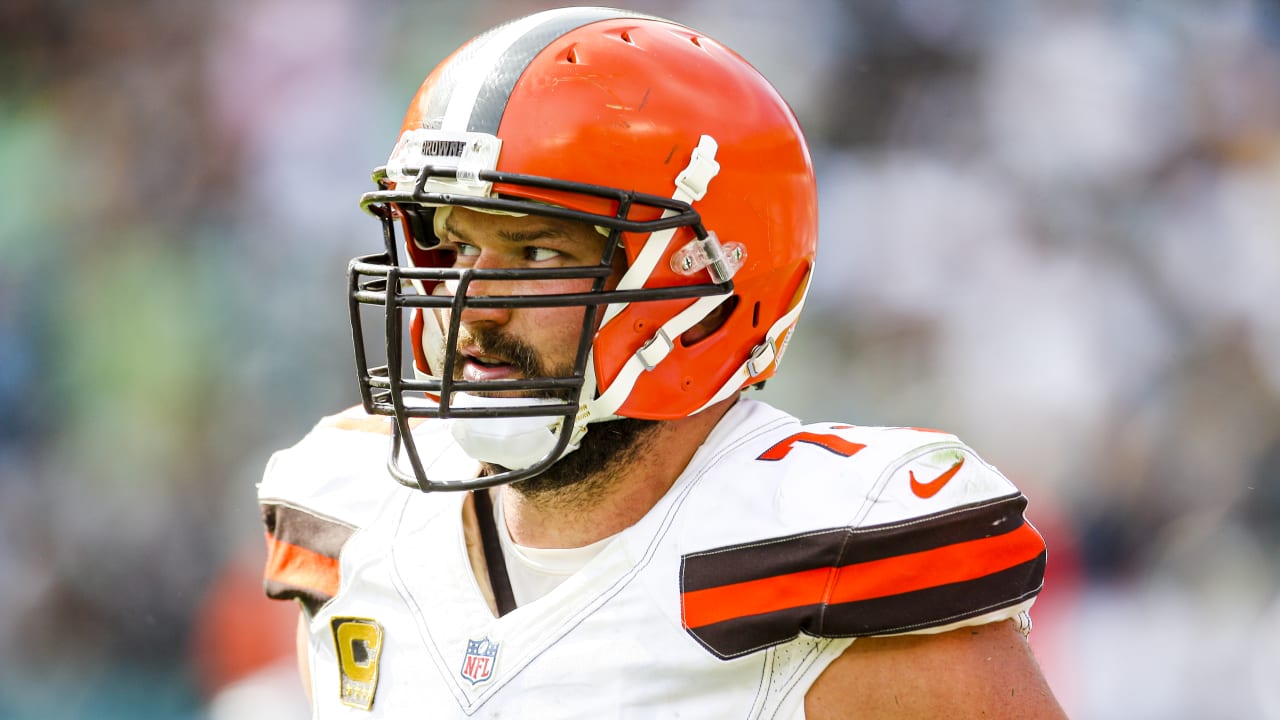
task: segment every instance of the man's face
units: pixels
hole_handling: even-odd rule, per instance
[[[571,375],[586,310],[580,307],[552,307],[548,308],[467,308],[462,311],[455,379],[477,381]],[[487,268],[549,268],[599,265],[606,238],[592,227],[582,223],[535,216],[518,217],[483,213],[455,207],[444,222],[441,249],[456,253],[454,267]],[[625,418],[595,425],[583,438],[579,449],[563,458],[540,475],[513,484],[526,497],[570,494],[583,503],[611,482],[610,468],[627,464],[645,438],[658,426],[656,422]],[[474,282],[469,286],[473,295],[551,294],[590,291],[591,279]],[[614,288],[624,269],[623,253],[615,254],[614,270],[605,287]],[[499,466],[486,464],[486,474],[506,469]],[[560,399],[572,399],[572,392],[564,390]]]
[[[455,380],[480,381],[571,375],[586,310],[581,307],[520,308],[467,308],[462,311]],[[599,265],[606,239],[592,227],[582,223],[546,217],[499,215],[454,207],[443,224],[440,249],[456,254],[454,267],[484,269],[551,268]],[[502,296],[588,292],[592,286],[589,278],[553,280],[479,281],[471,282],[469,294]],[[618,253],[612,285],[621,274],[622,253]],[[442,320],[447,321],[447,311],[442,311]]]

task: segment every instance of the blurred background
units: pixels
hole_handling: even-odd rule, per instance
[[[822,192],[822,238],[814,291],[785,367],[762,395],[808,420],[943,427],[958,433],[1022,487],[1051,548],[1048,584],[1036,608],[1033,644],[1059,697],[1074,719],[1280,719],[1280,4],[1261,0],[981,0],[637,0],[630,6],[699,27],[751,59],[793,104],[812,142]],[[259,598],[262,544],[254,486],[271,451],[294,443],[318,417],[357,402],[344,297],[346,260],[381,247],[378,227],[355,204],[393,145],[406,102],[429,69],[460,42],[495,23],[549,6],[546,2],[298,0],[149,1],[5,0],[0,6],[0,718],[302,718],[306,713],[292,659],[293,608]]]

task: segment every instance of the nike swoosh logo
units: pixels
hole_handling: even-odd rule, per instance
[[[913,471],[909,472],[911,488],[914,494],[923,499],[929,499],[935,495],[951,480],[964,464],[963,456],[958,462],[949,469],[929,482],[922,483],[917,480]]]

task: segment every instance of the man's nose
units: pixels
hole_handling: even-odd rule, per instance
[[[473,276],[466,285],[466,295],[468,300],[464,302],[461,319],[464,324],[484,324],[501,325],[507,323],[511,317],[511,308],[495,307],[475,307],[469,302],[471,298],[492,297],[502,297],[514,294],[512,281],[486,279]],[[500,269],[506,267],[482,253],[470,269],[477,271]],[[456,295],[461,287],[455,286],[449,290]]]

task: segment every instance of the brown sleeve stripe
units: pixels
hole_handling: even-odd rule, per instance
[[[856,528],[843,527],[725,547],[686,555],[682,561],[682,591],[687,592],[773,577],[798,571],[855,564],[919,553],[1013,531],[1025,522],[1023,515],[1027,502],[1023,495],[1011,495],[997,500],[971,505],[904,523]]]
[[[268,533],[277,540],[307,549],[330,558],[337,558],[342,548],[353,532],[353,528],[346,524],[292,506],[275,503],[264,503],[261,507],[265,526]]]
[[[945,624],[1019,602],[1037,593],[1043,576],[1045,552],[1043,538],[1023,519],[1024,497],[1016,496],[951,512],[907,524],[856,529],[846,528],[686,556],[682,565],[682,613],[687,630],[721,657],[730,657],[791,639],[801,631],[829,637],[889,633]]]
[[[339,585],[339,569],[338,556],[344,544],[354,531],[350,526],[331,519],[321,517],[292,506],[265,502],[261,507],[266,530],[267,560],[264,575],[264,588],[267,595],[275,599],[299,599],[309,608],[315,609],[335,595]]]
[[[967,581],[1034,559],[1043,551],[1043,542],[1031,526],[1023,524],[1017,531],[1003,535],[891,558],[837,567],[820,568],[708,589],[683,593],[685,624],[695,627],[743,616],[803,605],[843,603],[901,594],[936,586]]]
[[[265,582],[267,594],[275,599],[293,599],[307,594],[325,600],[336,595],[339,585],[339,568],[337,559],[324,556],[304,548],[284,542],[266,534],[268,557],[265,572]]]
[[[1044,553],[1031,561],[968,582],[934,587],[909,593],[835,605],[812,605],[791,607],[760,615],[741,617],[687,630],[693,637],[719,657],[727,659],[743,655],[791,640],[801,632],[820,637],[861,637],[892,634],[942,626],[1016,604],[1034,596],[1039,590],[1044,570]]]

